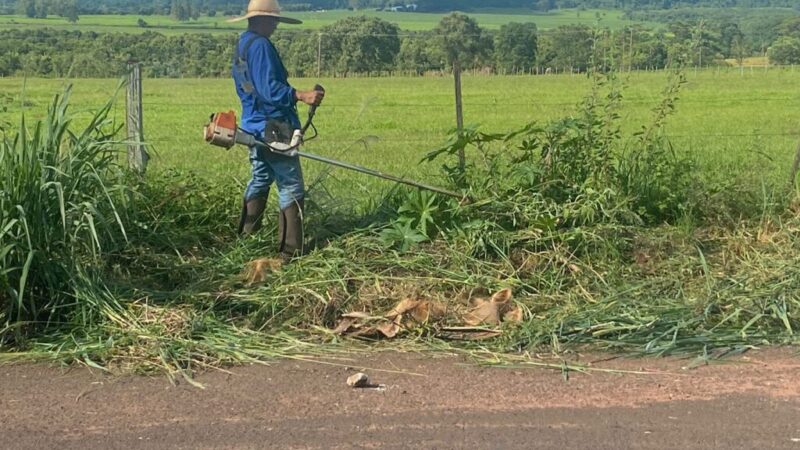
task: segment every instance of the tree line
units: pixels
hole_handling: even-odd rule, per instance
[[[664,68],[673,64],[702,65],[720,64],[725,59],[740,60],[761,52],[761,43],[748,38],[736,23],[676,23],[656,32],[637,26],[614,31],[575,25],[563,26],[542,34],[533,23],[509,23],[494,31],[485,30],[473,19],[463,14],[454,13],[443,18],[434,31],[414,33],[401,32],[397,25],[374,17],[360,16],[349,17],[316,31],[279,30],[273,38],[292,76],[374,74],[401,72],[421,74],[432,71],[448,71],[456,62],[463,68],[499,73],[513,73],[551,70],[582,72],[593,66],[604,70]],[[123,74],[129,61],[141,61],[147,77],[226,77],[229,73],[237,35],[188,34],[169,36],[149,31],[141,34],[102,33],[40,29],[36,30],[8,30],[0,32],[0,76],[113,77]],[[800,17],[786,20],[776,28],[776,36],[769,48],[769,55],[775,64],[800,64],[800,21]]]
[[[428,11],[437,12],[458,10],[463,11],[490,8],[515,8],[545,11],[563,8],[603,8],[635,11],[642,10],[666,10],[682,7],[730,8],[797,7],[797,0],[284,0],[281,5],[288,10],[344,9],[386,8],[415,4],[415,11]],[[31,17],[45,18],[49,15],[63,15],[68,18],[77,20],[80,15],[107,14],[168,15],[186,20],[202,15],[234,15],[242,12],[247,2],[242,0],[20,0],[0,0],[0,14],[22,14]]]

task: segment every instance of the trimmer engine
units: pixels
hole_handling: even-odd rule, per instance
[[[205,141],[215,146],[229,149],[238,144],[250,147],[261,147],[286,156],[297,156],[299,147],[303,144],[303,136],[301,130],[295,130],[290,143],[274,142],[262,142],[255,137],[239,129],[237,122],[237,117],[233,111],[215,113],[211,115],[209,123],[204,127],[204,137]]]
[[[233,111],[215,113],[211,115],[209,123],[204,127],[204,140],[212,145],[229,149],[237,144],[236,139],[238,132],[237,120],[236,115]]]

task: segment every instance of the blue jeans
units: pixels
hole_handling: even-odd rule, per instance
[[[284,209],[304,198],[304,181],[301,164],[298,156],[289,157],[273,153],[268,150],[250,147],[250,160],[252,168],[252,177],[245,192],[245,202],[258,198],[268,198],[271,186],[273,182],[277,184],[280,208]]]

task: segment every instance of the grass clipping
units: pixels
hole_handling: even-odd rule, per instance
[[[497,328],[503,323],[520,323],[523,318],[522,309],[511,302],[512,296],[512,289],[505,289],[488,298],[478,297],[471,299],[468,307],[448,308],[447,304],[433,300],[414,298],[404,299],[387,313],[378,316],[365,312],[354,312],[343,314],[339,323],[333,332],[338,335],[346,335],[354,337],[374,338],[383,337],[391,339],[413,329],[426,328],[433,329],[433,336],[449,339],[462,339],[475,340],[492,338],[503,332]]]

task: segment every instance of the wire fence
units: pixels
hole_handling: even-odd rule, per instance
[[[357,110],[365,128],[349,127],[343,130],[338,127],[334,133],[329,133],[325,141],[336,147],[359,145],[366,147],[388,143],[401,144],[425,148],[433,148],[445,143],[448,131],[455,128],[454,101],[423,102],[409,101],[404,102],[402,98],[391,98],[390,100],[372,99],[366,102],[355,102],[344,100],[326,101],[322,110],[323,120],[336,123],[339,110]],[[474,100],[468,94],[464,99],[464,106],[471,115],[466,122],[473,124],[487,122],[486,118],[502,116],[509,119],[503,129],[490,129],[485,126],[480,129],[488,132],[509,132],[530,122],[545,124],[555,117],[565,117],[576,111],[582,103],[582,98],[571,101],[555,101],[507,102],[499,98],[493,101]],[[748,142],[766,138],[800,139],[800,123],[784,125],[787,131],[774,131],[776,127],[773,120],[762,123],[752,122],[747,125],[752,131],[730,132],[721,131],[687,132],[669,132],[662,134],[666,139],[703,142],[726,139]],[[766,105],[777,105],[786,112],[791,112],[800,101],[799,95],[788,97],[727,97],[681,98],[678,102],[679,108],[683,106],[737,109],[739,105],[745,105],[749,108]],[[214,100],[182,101],[161,100],[162,93],[155,99],[149,98],[146,91],[143,96],[145,114],[168,110],[203,111],[209,108],[225,109],[239,105],[215,104]],[[369,128],[369,122],[376,117],[384,118],[386,109],[393,120],[419,116],[420,110],[437,112],[436,119],[426,123],[427,130],[401,125],[387,132]],[[644,106],[647,111],[657,106],[660,100],[659,95],[646,98],[623,98],[620,103],[621,111],[634,106],[640,112]],[[639,122],[646,123],[650,115],[642,115]],[[333,118],[325,118],[325,111],[330,111]],[[449,88],[443,95],[453,95]],[[168,126],[162,119],[159,126]],[[545,109],[560,109],[557,111],[541,111]],[[685,123],[678,128],[687,128]],[[520,117],[520,111],[526,112]],[[342,119],[353,116],[345,115]]]
[[[336,128],[332,131],[322,130],[323,139],[314,143],[316,147],[344,148],[361,147],[365,149],[374,149],[389,144],[394,148],[405,147],[416,149],[418,154],[445,145],[449,131],[455,128],[454,104],[445,102],[435,103],[397,103],[393,101],[384,103],[376,100],[368,104],[348,102],[326,102],[317,117]],[[577,111],[582,101],[562,102],[501,102],[471,101],[468,95],[464,101],[465,108],[472,114],[467,122],[480,124],[489,116],[501,116],[511,119],[502,129],[493,129],[481,125],[480,130],[490,133],[510,132],[530,122],[545,125],[555,117],[565,117]],[[800,119],[797,124],[787,126],[788,131],[753,131],[731,132],[718,131],[690,132],[664,132],[663,137],[683,144],[728,140],[745,150],[755,142],[782,137],[788,141],[781,148],[761,148],[757,151],[767,153],[778,152],[783,153],[794,148],[790,143],[800,139]],[[737,104],[758,105],[766,103],[781,105],[786,111],[791,111],[800,100],[800,96],[768,99],[754,98],[680,99],[679,105],[706,106],[730,106],[735,108]],[[145,118],[150,114],[165,110],[176,110],[212,112],[209,108],[227,109],[230,105],[214,105],[211,101],[175,102],[148,99],[145,92],[144,99]],[[413,125],[402,125],[389,131],[370,128],[370,122],[377,117],[383,118],[387,108],[393,119],[418,116],[421,110],[437,110],[436,119],[426,123],[426,128],[418,128]],[[341,127],[336,123],[350,116],[341,116],[337,109],[360,109],[362,125]],[[656,107],[658,98],[622,100],[620,107]],[[184,116],[176,114],[174,126],[161,119],[158,126],[162,128],[179,129]],[[754,130],[759,128],[774,129],[775,123],[767,121],[761,124],[752,122],[747,126]],[[176,141],[174,137],[163,139],[156,138],[148,143],[158,145],[174,145]],[[564,108],[563,115],[557,111],[541,112],[541,108]],[[509,111],[528,108],[524,118]],[[634,136],[629,136],[622,141],[630,144],[638,139]],[[638,121],[646,123],[650,115],[645,115]],[[684,123],[678,126],[684,128],[688,125]],[[325,111],[331,112],[327,119]]]
[[[435,93],[437,101],[419,101],[413,98],[405,99],[393,92],[384,98],[371,99],[361,103],[344,98],[326,100],[318,116],[322,134],[321,139],[310,144],[309,149],[329,155],[350,157],[363,164],[371,164],[380,169],[390,169],[404,163],[416,164],[427,152],[446,145],[450,130],[456,127],[452,88],[440,86],[444,91]],[[712,117],[703,119],[708,128],[687,123],[680,115],[669,121],[664,136],[682,149],[701,150],[723,154],[730,161],[769,157],[781,162],[793,156],[796,144],[800,139],[800,120],[793,124],[786,118],[792,116],[800,95],[765,97],[740,97],[733,89],[727,97],[705,96],[679,99],[679,113],[683,106],[694,108],[708,107],[709,115],[713,116],[717,108],[761,112],[758,119],[744,120],[748,113],[739,113],[735,118],[742,126],[725,125],[722,118],[717,125]],[[142,97],[146,143],[158,149],[155,161],[179,148],[204,146],[197,131],[210,113],[216,110],[238,109],[231,96],[183,97],[177,101],[168,100],[174,94],[160,89],[148,92],[146,83]],[[581,103],[579,96],[572,101],[523,101],[487,100],[486,93],[474,91],[463,96],[468,123],[483,124],[479,130],[490,133],[510,132],[532,122],[542,125],[577,112]],[[651,97],[622,98],[623,126],[626,130],[622,145],[635,145],[637,138],[632,134],[636,126],[647,123],[650,114],[641,115],[658,105],[660,97],[655,91]],[[203,161],[183,158],[170,161],[191,166]],[[763,105],[772,105],[776,113],[765,114]],[[380,126],[387,119],[394,124],[386,130]],[[427,114],[431,120],[406,120]],[[354,109],[359,115],[359,121],[352,121]],[[633,117],[637,125],[625,123]]]

